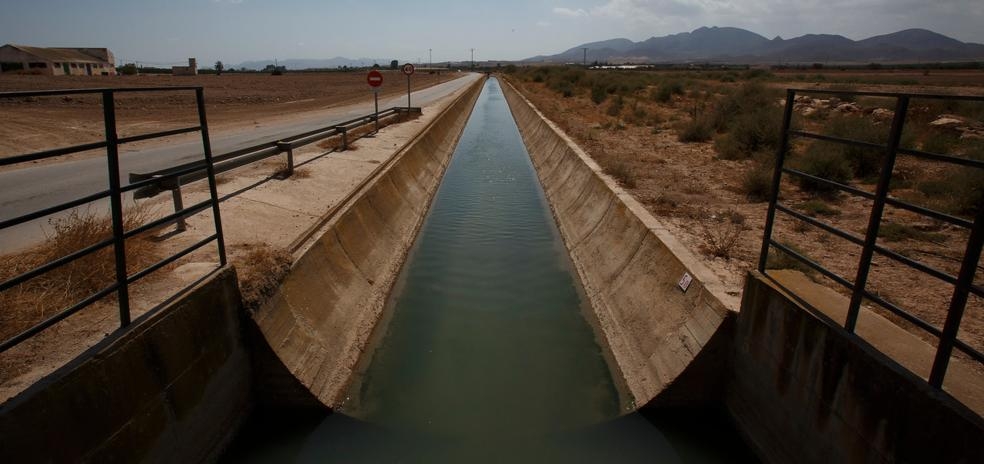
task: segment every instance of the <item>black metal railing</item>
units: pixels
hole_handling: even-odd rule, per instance
[[[889,195],[894,170],[898,155],[962,166],[971,169],[984,169],[984,161],[900,147],[910,101],[916,99],[984,102],[984,97],[869,92],[788,89],[780,140],[769,198],[769,205],[758,268],[765,275],[771,248],[775,248],[849,290],[851,297],[844,328],[854,334],[863,300],[873,302],[936,337],[939,341],[928,381],[934,387],[941,389],[954,348],[984,364],[984,354],[957,338],[970,294],[984,297],[984,288],[973,283],[984,242],[984,205],[977,205],[975,219],[970,220],[910,203]],[[797,93],[839,95],[891,98],[895,100],[895,108],[887,143],[879,144],[830,136],[791,129],[791,123]],[[953,275],[878,245],[878,236],[886,204],[970,231],[958,274]],[[876,253],[952,285],[954,289],[943,328],[939,328],[868,290],[868,280],[873,258]],[[884,155],[874,193],[785,166],[790,148],[790,136],[879,150]],[[824,187],[864,198],[873,202],[865,234],[861,237],[815,218],[796,211],[779,201],[783,174],[790,175]],[[772,237],[777,211],[862,247],[856,275],[853,281],[841,276]]]
[[[98,149],[105,149],[108,168],[108,189],[54,206],[47,207],[0,222],[0,231],[47,216],[71,210],[93,202],[109,198],[113,236],[12,277],[0,283],[0,293],[111,246],[114,250],[115,274],[113,283],[6,340],[0,341],[0,353],[9,349],[115,292],[118,300],[120,327],[127,327],[131,322],[129,290],[132,283],[214,241],[217,246],[220,266],[227,264],[214,169],[205,110],[203,87],[116,88],[19,92],[0,93],[0,99],[11,99],[79,95],[101,95],[105,136],[102,141],[14,156],[0,159],[0,167]],[[204,161],[170,176],[175,176],[200,171],[208,178],[210,198],[188,208],[182,208],[167,216],[126,231],[123,210],[123,194],[147,187],[161,179],[152,179],[121,185],[119,146],[127,143],[188,133],[199,132],[202,140]],[[198,125],[128,137],[118,137],[115,98],[117,94],[135,92],[194,92]],[[154,264],[133,273],[127,273],[126,239],[211,208],[214,221],[214,234]]]

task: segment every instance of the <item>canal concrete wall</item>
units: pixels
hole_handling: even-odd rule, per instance
[[[799,304],[768,278],[753,271],[746,280],[741,311],[738,317],[726,404],[739,429],[765,462],[829,463],[834,462],[916,462],[961,463],[984,462],[984,423],[979,416],[947,394],[931,388],[925,381],[900,366],[866,343]]]
[[[560,129],[508,84],[504,82],[503,89],[539,177],[562,235],[594,310],[598,322],[630,392],[639,406],[655,402],[667,405],[683,405],[718,401],[722,395],[734,315],[739,303],[738,298],[725,292],[723,283],[638,202],[627,193]],[[677,284],[686,273],[693,280],[685,292]]]
[[[424,217],[484,82],[479,79],[441,114],[341,207],[310,240],[295,253],[295,261],[289,274],[275,295],[256,312],[253,318],[267,345],[256,350],[273,352],[291,375],[324,405],[335,407],[343,400],[340,396],[380,316],[388,294]],[[296,389],[288,389],[278,392],[280,396],[297,394]]]
[[[234,270],[229,266],[211,274],[168,304],[137,319],[132,327],[118,336],[110,336],[75,360],[0,406],[0,462],[213,462],[249,412],[250,393],[250,362],[241,331],[242,304]]]

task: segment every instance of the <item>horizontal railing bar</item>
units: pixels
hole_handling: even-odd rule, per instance
[[[904,93],[878,92],[839,90],[813,89],[808,89],[792,88],[788,90],[798,93],[824,94],[831,95],[843,95],[845,94],[852,95],[897,98],[907,96],[912,99],[926,98],[927,99],[940,99],[970,101],[984,101],[984,96],[975,96],[932,94]]]
[[[942,331],[932,326],[932,325],[892,303],[887,301],[880,297],[871,293],[870,291],[864,289],[863,294],[864,298],[876,303],[884,308],[921,328],[938,338],[942,337]]]
[[[102,199],[108,197],[111,192],[106,190],[67,202],[30,213],[11,219],[0,221],[0,230],[15,226],[21,224],[49,215],[77,207],[81,205]]]
[[[170,181],[177,181],[181,176],[198,171],[207,169],[202,163],[184,164],[182,169],[166,174],[154,175],[151,177],[133,182],[132,180],[135,176],[131,175],[131,182],[121,188],[121,192],[126,192],[139,189],[151,185],[158,184]]]
[[[984,363],[984,354],[959,339],[954,339],[954,345],[966,354],[970,356],[975,360],[980,363]]]
[[[890,196],[885,199],[886,204],[939,220],[961,227],[968,229],[973,228],[973,222],[954,216],[909,203]]]
[[[124,238],[130,238],[152,229],[171,223],[180,218],[185,218],[198,213],[206,209],[212,205],[212,200],[209,199],[192,206],[140,226],[124,233]]]
[[[796,211],[782,204],[777,202],[776,209],[792,216],[800,220],[808,223],[822,229],[848,241],[856,245],[863,246],[864,242],[863,238],[837,228],[831,225],[818,220]]]
[[[785,167],[781,170],[786,173],[818,182],[845,192],[860,196],[869,200],[875,200],[875,195],[874,194],[843,184],[816,176],[794,169]]]
[[[770,238],[770,245],[779,249],[824,275],[850,290],[853,290],[853,283],[852,283],[840,276],[828,270],[819,264],[784,245]]]
[[[0,92],[0,98],[40,97],[79,94],[101,94],[107,92],[117,93],[138,92],[154,92],[159,91],[163,92],[193,90],[203,89],[199,86],[174,86],[172,87],[145,87],[123,88],[97,88],[75,89],[67,89],[36,91],[24,91]]]
[[[104,148],[108,145],[106,141],[102,141],[48,150],[27,154],[8,157],[0,159],[0,166],[4,166],[44,159],[75,153]]]
[[[162,260],[157,263],[138,272],[127,278],[127,283],[131,284],[159,269],[175,261],[200,248],[212,241],[218,238],[218,234],[214,234],[194,244],[188,248],[182,251]]]
[[[913,268],[936,278],[950,284],[956,284],[957,278],[906,256],[876,244],[873,249],[879,253],[887,257]]]
[[[223,154],[219,155],[213,156],[213,163],[216,163],[229,160],[247,154],[253,153],[260,150],[277,147],[277,142],[266,142],[255,146],[248,147]]]
[[[926,159],[940,161],[965,166],[984,169],[984,161],[958,157],[949,155],[927,152],[911,149],[903,148],[899,148],[898,153]]]
[[[15,336],[7,340],[0,343],[0,354],[11,348],[70,316],[117,290],[119,284],[113,283],[112,285],[90,296],[67,309],[37,324]]]
[[[201,126],[192,126],[194,127],[189,127],[164,131],[153,133],[127,137],[125,137],[118,139],[118,144],[130,143],[150,139],[167,137],[187,133],[201,131]]]
[[[92,253],[113,244],[113,238],[108,238],[52,261],[0,283],[0,291],[4,291],[12,287],[34,278]]]
[[[887,150],[886,146],[874,143],[825,135],[796,130],[790,130],[789,134],[801,137],[810,138],[818,140],[831,142],[855,146],[877,150]]]

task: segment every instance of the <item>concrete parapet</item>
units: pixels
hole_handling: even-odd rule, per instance
[[[766,462],[791,462],[814,463],[850,462],[883,463],[906,462],[961,463],[984,462],[984,420],[945,393],[931,388],[925,381],[888,359],[877,350],[797,303],[768,277],[753,271],[746,280],[743,302],[735,333],[734,350],[726,403],[731,414],[748,441]]]
[[[0,406],[0,462],[214,462],[250,409],[250,362],[241,331],[242,305],[234,270],[228,266],[211,274],[167,305],[136,320],[133,326],[119,335],[109,337],[73,361]]]
[[[711,389],[722,390],[728,359],[721,348],[730,340],[730,322],[738,306],[738,297],[725,293],[723,283],[696,257],[670,234],[665,227],[600,168],[589,156],[510,85],[504,84],[503,90],[527,147],[566,244],[609,346],[637,405],[647,404],[659,396],[664,398],[658,403],[678,405],[712,402],[721,399]],[[683,380],[680,376],[686,371],[700,372],[701,382],[683,382],[687,385],[703,385],[700,389],[681,391],[672,387]],[[694,279],[685,293],[677,283],[686,272]],[[698,356],[712,340],[716,340],[716,356]]]
[[[254,320],[272,351],[295,378],[326,406],[335,407],[342,401],[341,394],[380,316],[388,294],[402,265],[484,82],[479,80],[465,91],[426,128],[352,195],[295,254],[295,261],[288,276],[276,294],[254,314]]]

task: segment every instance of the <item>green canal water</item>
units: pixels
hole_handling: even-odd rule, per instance
[[[230,462],[681,462],[737,462],[754,460],[722,415],[713,411],[681,411],[640,414],[630,412],[633,408],[610,367],[609,355],[590,322],[590,311],[519,133],[497,81],[490,78],[478,100],[386,308],[384,315],[339,411],[325,417],[291,421],[269,417],[254,417],[223,460]]]

